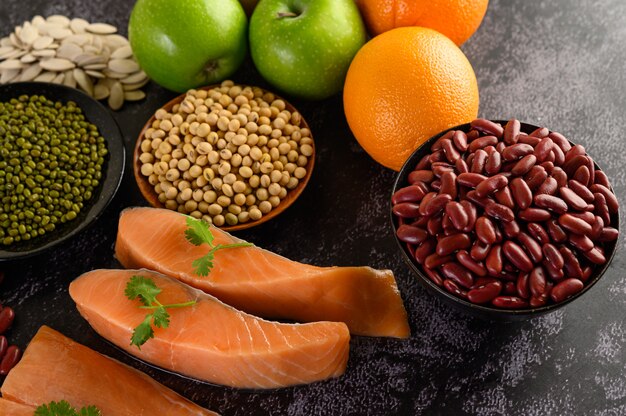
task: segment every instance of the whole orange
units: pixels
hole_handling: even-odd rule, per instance
[[[485,14],[488,4],[488,0],[355,0],[372,35],[377,35],[394,28],[408,26],[420,26],[434,29],[447,36],[459,45],[465,42],[478,28]]]
[[[353,60],[347,74],[343,97],[345,114],[349,125],[355,137],[369,155],[384,166],[398,170],[413,151],[426,140],[441,131],[457,125],[469,122],[477,117],[479,102],[478,86],[472,66],[463,53],[451,40],[434,30],[418,27],[403,27],[386,32],[374,38],[361,48]]]

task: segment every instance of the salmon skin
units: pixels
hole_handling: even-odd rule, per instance
[[[30,406],[11,401],[0,397],[0,415],[5,416],[32,416],[37,408]]]
[[[406,312],[392,272],[388,270],[376,270],[369,267],[318,267],[295,262],[258,247],[245,247],[221,250],[215,253],[214,267],[208,276],[202,277],[195,274],[191,263],[210,251],[207,245],[194,246],[185,239],[186,216],[170,210],[151,208],[131,208],[123,211],[120,217],[116,246],[116,256],[125,268],[147,268],[171,276],[212,295],[242,311],[267,318],[289,319],[302,322],[333,321],[346,323],[351,333],[359,335],[407,338],[410,334]],[[211,231],[215,239],[214,244],[230,244],[243,241],[211,225]]]
[[[205,416],[218,414],[196,405],[137,370],[79,344],[50,328],[43,325],[31,341],[18,364],[9,372],[0,390],[4,399],[33,407],[29,414],[32,416],[35,408],[43,404],[65,400],[77,409],[94,404],[105,416],[173,415],[182,416],[188,415]],[[23,414],[16,410],[13,414],[17,416]]]
[[[345,323],[323,322],[304,324],[288,324],[266,321],[240,311],[203,292],[162,274],[146,270],[95,270],[82,275],[70,284],[69,292],[81,314],[100,335],[131,354],[151,364],[207,382],[241,388],[274,388],[308,383],[342,375],[347,365],[350,335]],[[138,300],[129,300],[124,293],[128,281],[135,275],[151,278],[162,291],[157,298],[161,305],[197,301],[193,306],[166,310],[170,315],[169,328],[154,328],[154,336],[139,348],[129,345],[133,329],[142,322],[147,313]]]

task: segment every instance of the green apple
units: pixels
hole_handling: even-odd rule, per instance
[[[131,13],[128,30],[130,43],[134,54],[142,69],[157,83],[168,89],[180,92],[200,86],[216,83],[227,78],[235,72],[244,60],[247,48],[246,38],[247,20],[244,10],[238,0],[138,0]]]
[[[366,32],[358,10],[353,0],[261,0],[255,9],[250,21],[249,35],[251,55],[258,70],[265,79],[277,88],[289,94],[309,99],[323,99],[338,93],[342,89],[348,68],[354,56],[366,41]]]

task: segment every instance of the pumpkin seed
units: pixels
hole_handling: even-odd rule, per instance
[[[52,71],[56,71],[58,72],[67,70],[72,69],[76,66],[74,63],[69,60],[60,58],[54,58],[50,59],[41,61],[40,65],[41,65],[43,69]]]
[[[85,20],[80,18],[75,18],[70,21],[70,29],[75,33],[85,33],[86,28],[89,24],[90,23]]]
[[[85,91],[88,95],[93,96],[93,83],[90,77],[89,78],[83,70],[79,68],[75,68],[73,71],[73,75],[79,87]]]
[[[94,86],[94,97],[96,100],[100,100],[104,99],[108,97],[110,93],[109,88],[103,84],[99,83]]]
[[[39,57],[52,57],[56,55],[56,51],[52,49],[43,49],[41,50],[34,50],[30,53],[34,56]]]
[[[56,27],[49,30],[48,34],[55,39],[61,40],[70,36],[73,34],[71,30],[66,28],[60,27]]]
[[[37,50],[40,50],[48,48],[54,41],[53,37],[47,36],[41,36],[35,40],[33,44],[33,48]]]
[[[104,79],[105,77],[105,75],[98,71],[92,70],[85,70],[85,73],[91,76],[92,77],[100,79]]]
[[[82,54],[83,51],[81,47],[73,43],[64,43],[57,49],[56,54],[56,58],[64,58],[73,61],[78,55]]]
[[[22,71],[20,78],[20,81],[31,81],[37,77],[42,71],[42,69],[39,63],[35,63]]]
[[[37,61],[39,59],[28,52],[27,54],[21,57],[20,60],[22,63],[29,64]]]
[[[117,32],[117,28],[111,25],[104,23],[93,23],[88,25],[85,29],[88,32],[102,35],[109,34],[113,34]]]
[[[65,72],[65,76],[63,84],[67,86],[72,88],[76,88],[77,84],[73,74],[73,70],[71,70]]]
[[[138,101],[144,99],[146,95],[143,91],[139,90],[136,90],[132,91],[125,91],[124,94],[124,100],[129,101]]]
[[[111,59],[126,59],[131,58],[133,54],[132,49],[129,44],[116,49],[111,55]]]
[[[6,70],[2,70],[0,77],[0,84],[4,84],[8,83],[12,81],[17,77],[21,70],[17,69],[4,69]]]
[[[61,73],[57,75],[51,82],[57,84],[62,84],[64,81],[65,76],[64,73]]]
[[[132,84],[139,83],[147,79],[147,75],[143,71],[139,71],[126,77],[120,80],[124,84]]]
[[[34,81],[39,82],[50,82],[54,79],[57,74],[54,72],[43,72],[34,79]]]
[[[117,110],[122,107],[124,100],[124,92],[121,83],[117,82],[111,87],[110,94],[108,99],[108,103],[112,110]]]
[[[140,70],[140,68],[137,62],[133,60],[127,59],[113,59],[108,62],[109,69],[115,72],[126,74],[134,73]]]
[[[27,22],[22,29],[19,36],[21,41],[26,45],[32,45],[35,40],[39,37],[39,33],[36,27],[32,26],[31,24]]]
[[[18,69],[18,70],[24,67],[25,65],[17,59],[10,59],[2,62],[0,62],[0,70],[11,69]]]

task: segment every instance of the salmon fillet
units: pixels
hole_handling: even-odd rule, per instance
[[[0,415],[5,416],[33,416],[36,408],[34,407],[22,404],[7,400],[3,398],[0,398]]]
[[[237,310],[202,292],[165,275],[146,270],[96,270],[82,275],[71,283],[69,291],[81,314],[99,334],[136,357],[163,368],[208,382],[240,388],[274,388],[307,383],[339,376],[345,372],[348,356],[350,335],[345,323],[321,322],[306,324],[286,324],[266,321]],[[151,278],[162,291],[156,299],[163,304],[182,303],[195,300],[195,305],[177,309],[168,309],[170,323],[168,328],[154,328],[154,336],[139,348],[129,345],[133,329],[142,322],[147,313],[138,300],[129,300],[123,292],[133,274]]]
[[[220,250],[215,255],[214,267],[206,278],[195,274],[192,265],[193,260],[204,256],[209,250],[207,245],[194,246],[185,240],[186,216],[170,210],[150,208],[132,208],[124,210],[120,216],[115,255],[125,268],[144,268],[155,270],[178,279],[196,288],[200,289],[241,310],[261,317],[289,319],[302,322],[327,321],[345,322],[352,334],[405,338],[410,335],[406,312],[392,272],[388,270],[376,270],[369,267],[318,267],[295,262],[258,247],[250,247]],[[230,244],[243,241],[215,227],[210,227],[215,239],[214,244]]]
[[[9,373],[0,389],[5,399],[35,407],[51,402],[65,400],[78,409],[85,406],[95,405],[103,415],[117,416],[190,415],[218,415],[196,405],[137,370],[79,344],[50,328],[43,325],[29,344],[21,360]],[[15,416],[20,415],[19,410],[15,410]]]

